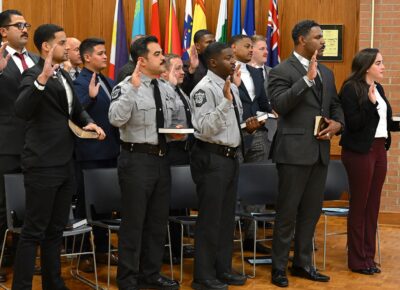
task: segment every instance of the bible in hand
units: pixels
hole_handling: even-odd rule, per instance
[[[92,131],[88,131],[84,130],[78,126],[70,120],[68,120],[68,123],[69,127],[71,130],[77,137],[85,139],[97,139],[99,135],[96,132]]]
[[[328,123],[326,122],[324,117],[322,116],[316,116],[315,119],[314,132],[314,136],[318,136],[321,131],[328,127]]]

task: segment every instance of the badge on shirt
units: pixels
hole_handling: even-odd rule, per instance
[[[206,95],[204,91],[200,89],[193,95],[196,107],[200,107],[207,102]]]
[[[121,95],[121,87],[117,87],[114,89],[113,90],[111,95],[111,99],[113,100],[117,100]]]

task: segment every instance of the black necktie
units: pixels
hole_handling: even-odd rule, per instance
[[[56,75],[57,79],[62,86],[64,89],[65,87],[62,77],[61,69],[57,69],[56,71]]]
[[[74,73],[75,80],[77,77],[78,79],[79,73],[78,69],[77,68]]]
[[[164,128],[164,118],[163,109],[160,90],[159,91],[158,83],[157,79],[152,79],[151,83],[154,87],[153,92],[156,108],[156,121],[158,137],[159,146],[163,154],[164,153],[166,152],[166,139],[164,134],[160,134],[158,131],[159,128]]]
[[[322,96],[322,94],[323,86],[320,78],[318,74],[317,75],[314,79],[317,90],[320,96]]]
[[[243,159],[244,157],[244,142],[243,135],[240,123],[240,119],[238,107],[236,101],[236,100],[232,91],[231,89],[232,98],[233,96],[232,103],[233,101],[234,110],[238,126],[240,134],[241,140],[241,148]]]
[[[190,128],[194,127],[192,125],[191,118],[191,114],[189,106],[187,101],[185,97],[180,90],[178,86],[176,86],[176,89],[175,89],[179,96],[181,100],[184,105],[186,118],[188,127]]]
[[[262,68],[257,68],[260,72],[261,74],[261,78],[262,76],[263,81],[265,81],[264,74],[264,68],[260,67]]]

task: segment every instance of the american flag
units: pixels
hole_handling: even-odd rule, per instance
[[[268,15],[267,38],[268,55],[267,60],[267,66],[273,67],[280,63],[280,59],[279,38],[279,32],[278,9],[278,0],[270,0],[270,6]]]

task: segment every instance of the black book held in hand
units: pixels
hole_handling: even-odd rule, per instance
[[[316,116],[315,119],[314,132],[314,136],[318,136],[321,131],[328,127],[328,123],[326,122],[324,117],[322,116]]]
[[[87,225],[87,219],[70,219],[67,224],[66,227],[67,230],[75,229],[82,226]]]

